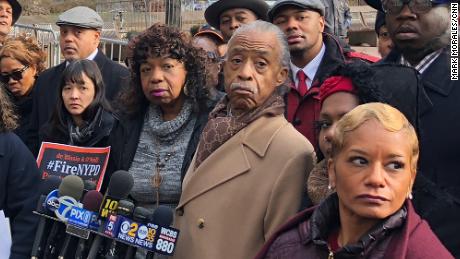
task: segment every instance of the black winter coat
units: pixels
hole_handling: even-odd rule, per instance
[[[20,139],[14,133],[0,133],[0,210],[4,210],[6,217],[10,217],[10,221],[12,236],[11,259],[30,258],[31,251],[38,219],[32,212],[37,206],[39,184],[40,180],[40,174],[33,156]]]
[[[29,94],[28,96],[24,96],[23,98],[19,99],[18,99],[13,96],[11,98],[12,101],[15,106],[15,112],[19,117],[19,123],[18,127],[14,130],[14,132],[25,144],[26,142],[26,138],[28,130],[28,128],[31,116],[33,103],[33,98],[35,91],[34,87],[32,90]]]
[[[33,100],[33,105],[30,123],[27,134],[27,145],[32,152],[37,155],[39,147],[38,133],[41,128],[50,118],[55,108],[58,96],[58,92],[61,76],[66,66],[66,62],[64,62],[41,73],[35,84],[35,94]],[[128,69],[124,66],[120,65],[109,59],[99,50],[94,60],[97,64],[101,72],[106,90],[106,96],[109,101],[114,99],[122,87],[129,84],[130,77]]]
[[[460,81],[450,81],[450,48],[446,47],[441,54],[427,69],[421,76],[422,86],[419,103],[419,129],[420,153],[418,174],[413,191],[414,199],[413,203],[416,210],[421,217],[427,220],[435,233],[455,257],[460,257],[460,177],[459,173],[460,167]],[[399,63],[401,54],[394,49],[382,62]]]

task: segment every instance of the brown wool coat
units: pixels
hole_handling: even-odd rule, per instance
[[[261,117],[243,129],[216,150],[195,170],[193,161],[184,179],[181,199],[176,210],[174,227],[181,229],[175,252],[174,258],[201,259],[241,259],[252,258],[275,230],[299,209],[302,194],[308,174],[314,166],[315,156],[312,145],[281,116],[273,117]]]

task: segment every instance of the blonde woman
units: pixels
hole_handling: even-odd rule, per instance
[[[329,187],[337,192],[330,195],[319,206],[303,211],[282,227],[267,243],[256,258],[374,258],[454,258],[441,243],[424,220],[415,212],[411,202],[411,193],[416,174],[416,168],[419,155],[418,140],[414,129],[402,113],[388,105],[379,103],[369,103],[358,106],[342,117],[337,124],[332,141],[331,155],[328,161]]]

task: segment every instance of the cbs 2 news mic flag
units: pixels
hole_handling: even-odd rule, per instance
[[[61,144],[47,142],[43,142],[40,149],[37,159],[37,163],[43,179],[47,178],[50,175],[54,175],[62,178],[68,175],[75,175],[80,177],[84,180],[89,180],[96,183],[96,190],[100,190],[110,154],[110,147],[98,148],[79,147]]]
[[[169,227],[160,226],[154,223],[147,223],[145,224],[136,222],[130,219],[120,215],[110,215],[108,218],[104,228],[104,234],[123,242],[146,249],[146,250],[165,255],[173,255],[178,238],[179,230]]]

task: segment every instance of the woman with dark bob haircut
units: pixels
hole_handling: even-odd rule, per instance
[[[152,209],[160,204],[175,208],[180,198],[182,180],[196,149],[201,132],[207,121],[208,114],[215,104],[209,97],[205,84],[205,74],[204,70],[205,58],[205,53],[192,47],[190,37],[178,29],[156,23],[130,42],[131,53],[128,62],[131,70],[132,82],[128,88],[120,93],[119,104],[122,126],[116,131],[114,138],[122,148],[114,148],[112,159],[117,163],[117,170],[128,170],[134,178],[134,186],[130,195],[135,199],[137,205]]]
[[[70,63],[66,68],[63,73],[59,88],[58,100],[53,114],[49,122],[44,125],[40,132],[40,143],[43,141],[87,147],[103,147],[109,145],[108,140],[111,132],[117,120],[111,112],[110,106],[105,97],[105,87],[103,83],[101,74],[95,62],[88,60],[78,60]]]

